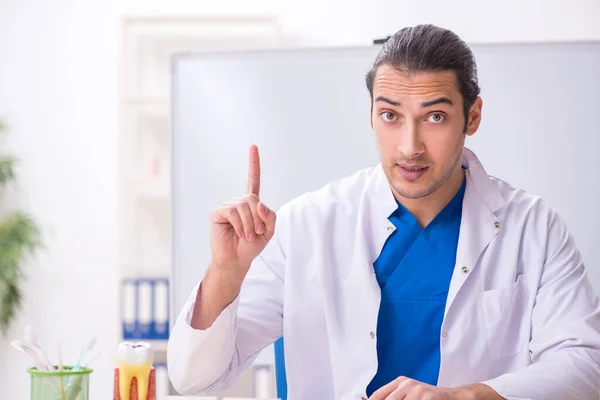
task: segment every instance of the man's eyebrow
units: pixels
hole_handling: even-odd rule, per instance
[[[378,96],[375,98],[375,102],[382,101],[390,104],[394,106],[401,106],[401,103],[390,99],[383,96]]]
[[[441,97],[430,101],[424,102],[421,105],[423,108],[430,107],[437,104],[444,103],[448,104],[449,105],[453,105],[453,103],[449,98],[445,97]]]

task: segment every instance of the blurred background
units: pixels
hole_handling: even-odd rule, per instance
[[[596,0],[465,1],[341,0],[293,0],[271,1],[247,0],[194,1],[172,0],[0,0],[0,121],[7,127],[1,135],[1,156],[15,156],[15,179],[2,189],[1,213],[7,216],[16,211],[28,213],[38,229],[43,246],[37,247],[33,256],[17,263],[25,278],[19,284],[23,301],[0,340],[0,399],[23,399],[28,397],[30,359],[11,347],[11,340],[23,337],[27,325],[31,325],[52,359],[58,361],[58,346],[62,343],[63,362],[75,364],[82,346],[94,337],[101,354],[90,364],[94,369],[90,391],[92,399],[111,398],[117,346],[123,339],[141,337],[152,341],[158,365],[166,360],[166,337],[153,324],[151,336],[138,336],[150,327],[142,325],[129,332],[128,322],[136,302],[129,297],[135,291],[138,306],[153,303],[153,314],[142,312],[141,320],[168,322],[168,299],[171,252],[170,247],[169,135],[170,55],[179,51],[265,48],[367,45],[408,25],[431,23],[451,29],[469,43],[600,40],[600,2]],[[252,377],[245,377],[228,395],[253,395]],[[160,391],[168,390],[162,374]],[[0,274],[0,297],[4,285]]]

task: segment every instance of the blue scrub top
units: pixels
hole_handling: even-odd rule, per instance
[[[398,228],[390,235],[374,265],[377,280],[381,289],[381,303],[378,317],[377,338],[378,369],[366,392],[370,397],[374,391],[400,376],[405,376],[432,385],[437,385],[440,363],[440,333],[450,282],[455,265],[462,210],[462,205],[466,183],[466,179],[456,195],[436,217],[423,230],[411,213],[398,202],[398,208],[388,219]]]

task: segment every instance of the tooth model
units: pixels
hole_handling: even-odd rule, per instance
[[[130,342],[122,342],[118,348],[118,363],[115,369],[114,386],[114,400],[156,400],[156,393],[155,378],[153,364],[153,352],[150,344],[143,342],[134,343]]]

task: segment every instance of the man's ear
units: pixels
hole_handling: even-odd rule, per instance
[[[466,135],[471,136],[475,134],[479,127],[481,121],[482,113],[482,99],[478,96],[470,107],[469,114],[468,122],[466,130]]]

